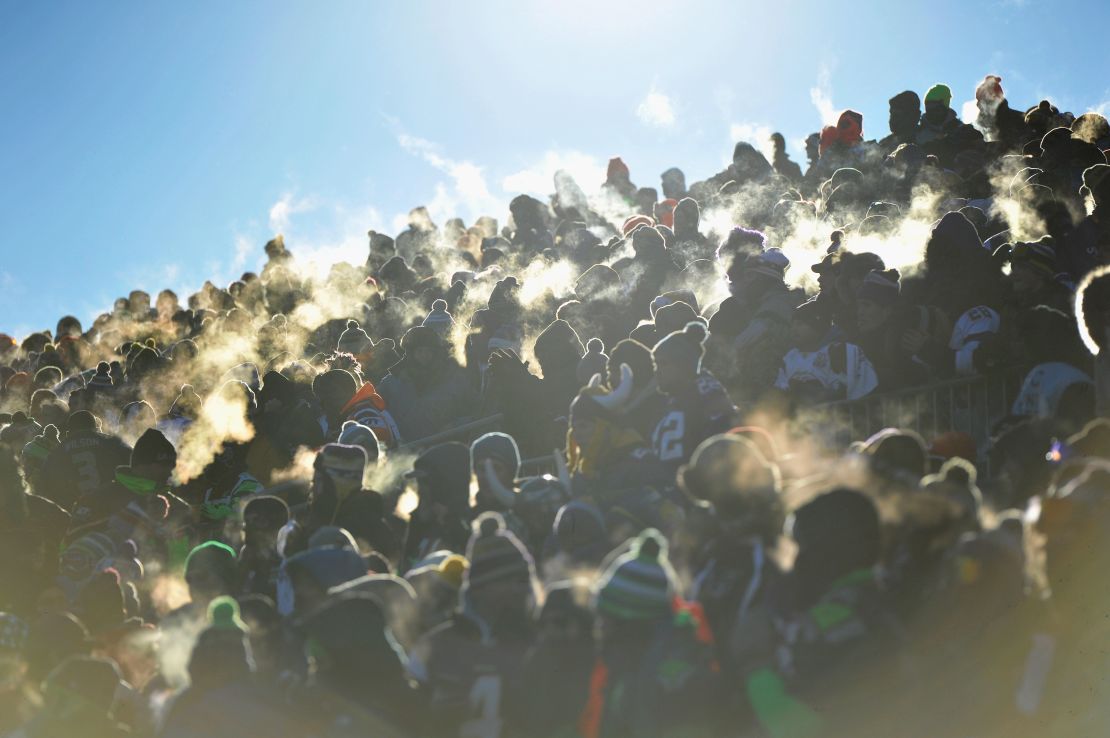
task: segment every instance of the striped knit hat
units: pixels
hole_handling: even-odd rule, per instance
[[[358,446],[366,452],[366,462],[371,465],[377,462],[380,452],[378,440],[372,429],[355,421],[349,420],[343,423],[339,437],[338,444],[345,445]]]
[[[464,577],[463,585],[466,590],[478,588],[491,583],[508,580],[531,582],[536,578],[533,558],[512,532],[507,530],[503,516],[494,512],[488,512],[478,517],[474,524],[474,531],[467,546],[466,557],[471,564]]]
[[[894,269],[882,270],[873,269],[866,277],[857,291],[857,299],[870,301],[883,306],[891,306],[897,303],[900,292],[900,276],[898,271]]]
[[[595,609],[599,613],[625,620],[642,620],[663,617],[671,613],[671,599],[677,588],[676,582],[677,578],[667,556],[667,542],[656,529],[646,529],[634,540],[629,552],[618,557],[601,576],[595,588]]]
[[[113,390],[115,385],[113,377],[111,375],[111,366],[106,362],[101,362],[97,365],[95,374],[87,383],[88,388],[95,391],[109,391]]]
[[[434,329],[442,338],[447,338],[455,326],[453,318],[448,311],[448,306],[446,301],[442,299],[438,299],[433,302],[431,311],[424,320],[422,325]]]
[[[374,345],[372,340],[360,326],[359,322],[355,320],[348,320],[345,329],[341,334],[337,342],[336,351],[347,353],[357,356],[372,349]]]

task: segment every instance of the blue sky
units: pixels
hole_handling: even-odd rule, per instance
[[[65,312],[89,319],[131,288],[192,290],[208,277],[221,284],[260,264],[264,240],[280,229],[294,253],[363,259],[366,228],[395,232],[409,207],[427,203],[439,219],[454,212],[470,221],[484,211],[505,218],[504,203],[519,190],[546,195],[553,169],[563,165],[583,178],[599,177],[609,156],[623,155],[637,184],[658,186],[658,173],[677,164],[691,182],[714,173],[729,156],[734,140],[780,130],[794,143],[818,128],[829,113],[850,106],[864,112],[867,137],[886,135],[886,99],[907,87],[921,92],[941,80],[955,90],[954,107],[968,99],[984,73],[998,73],[1014,106],[1028,106],[1045,96],[1076,113],[1108,105],[1110,82],[1103,44],[1090,40],[1091,29],[1110,29],[1110,3],[1033,0],[840,4],[816,1],[651,3],[596,0],[467,3],[379,2],[56,2],[0,0],[0,330],[20,334],[53,324]]]

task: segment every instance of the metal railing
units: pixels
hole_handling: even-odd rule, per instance
[[[441,443],[456,441],[467,443],[488,432],[499,430],[503,417],[500,413],[468,422],[419,439],[414,440],[401,444],[397,450],[416,452]]]
[[[952,380],[873,395],[856,400],[828,403],[804,409],[800,415],[808,431],[823,436],[830,445],[844,448],[853,442],[863,440],[885,428],[894,427],[915,430],[929,441],[948,431],[966,432],[974,439],[982,456],[995,424],[1010,413],[1012,404],[1020,389],[1025,372],[1015,370]],[[504,416],[497,414],[478,419],[401,445],[400,450],[419,451],[440,443],[455,441],[468,443],[484,433],[500,429]],[[521,474],[527,476],[556,472],[554,454],[522,460]]]
[[[503,415],[495,414],[459,425],[429,436],[401,444],[397,451],[419,452],[438,444],[453,441],[469,443],[485,433],[498,430],[502,427]],[[557,470],[554,450],[553,453],[521,460],[521,476],[536,476],[544,474],[555,474]]]
[[[1019,371],[1006,372],[947,381],[870,396],[852,401],[841,401],[813,407],[803,412],[806,423],[813,424],[834,443],[844,445],[867,438],[884,428],[893,427],[915,430],[928,441],[947,431],[965,432],[975,440],[980,451],[984,450],[996,423],[1010,413],[1012,402],[1019,392],[1024,373]]]

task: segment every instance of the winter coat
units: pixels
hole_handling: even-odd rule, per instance
[[[516,692],[520,685],[524,658],[530,639],[529,632],[495,633],[475,614],[459,611],[448,621],[433,629],[410,652],[410,673],[429,695],[428,735],[464,738],[477,735],[493,737],[504,735],[505,706],[519,702]]]
[[[763,732],[778,736],[811,735],[888,735],[901,733],[885,720],[881,710],[888,700],[882,696],[898,686],[896,652],[901,642],[901,627],[890,615],[872,569],[861,569],[848,574],[833,582],[813,605],[800,612],[780,613],[774,619],[775,639],[763,665],[752,665],[745,681],[745,693]]]
[[[602,649],[589,680],[589,695],[578,722],[579,734],[585,738],[692,738],[715,735],[716,710],[726,701],[720,685],[719,668],[713,656],[712,637],[698,605],[675,599],[672,616],[658,621],[649,638]]]
[[[401,442],[402,437],[398,427],[385,401],[371,382],[365,382],[341,410],[341,421],[334,427],[328,429],[327,439],[333,441],[338,438],[343,422],[350,420],[371,428],[380,443],[389,448],[394,448]]]
[[[93,492],[113,478],[117,467],[128,463],[132,449],[118,437],[94,431],[69,432],[59,446],[50,453],[44,465],[42,493],[65,509],[70,509],[80,495]]]
[[[684,394],[668,397],[666,412],[652,433],[652,448],[659,461],[677,471],[678,466],[686,462],[697,446],[709,436],[726,431],[736,424],[736,408],[723,386],[709,372],[703,371],[692,388]]]
[[[453,360],[448,360],[433,379],[420,381],[408,369],[405,360],[393,367],[379,385],[378,390],[388,407],[402,438],[409,442],[429,437],[474,416],[478,408],[478,396],[466,372]]]

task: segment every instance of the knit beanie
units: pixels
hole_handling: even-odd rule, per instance
[[[707,335],[707,328],[700,322],[694,321],[687,324],[683,330],[671,333],[656,344],[652,352],[653,359],[657,361],[661,357],[666,357],[677,362],[682,362],[690,364],[695,373],[700,372],[701,362],[705,353],[704,343]]]
[[[452,316],[448,311],[448,306],[446,301],[442,299],[438,299],[433,302],[431,312],[427,315],[422,324],[423,326],[432,328],[442,337],[446,339],[454,328],[455,324]]]
[[[340,335],[336,347],[336,352],[347,353],[357,356],[366,352],[373,348],[373,342],[361,327],[357,320],[348,320],[345,329]]]
[[[628,218],[623,222],[621,230],[623,236],[627,237],[641,227],[653,227],[655,223],[653,218],[645,215],[635,215]]]
[[[654,371],[651,359],[651,350],[640,342],[630,339],[623,339],[617,343],[610,355],[608,367],[618,367],[622,364],[627,364],[632,369],[636,387],[640,387],[647,384],[653,376]]]
[[[555,320],[542,331],[537,338],[534,345],[534,353],[542,368],[559,366],[572,362],[575,367],[577,362],[585,353],[578,335],[570,324],[563,320]]]
[[[1001,76],[987,74],[984,78],[977,86],[975,92],[976,101],[997,104],[1004,98],[1004,93],[1001,83]]]
[[[333,443],[324,445],[318,453],[314,465],[314,470],[317,474],[324,473],[331,479],[337,491],[344,493],[360,489],[363,481],[367,459],[366,451],[360,446]]]
[[[937,474],[927,476],[922,479],[921,486],[926,490],[940,494],[959,504],[967,513],[977,519],[982,505],[982,494],[976,483],[977,479],[977,469],[967,460],[956,457],[946,461]]]
[[[266,530],[277,531],[290,521],[290,511],[286,502],[279,497],[271,495],[257,495],[248,500],[243,510],[243,518],[245,527],[249,529],[255,527]]]
[[[87,381],[87,388],[92,391],[111,391],[115,388],[115,383],[111,373],[111,366],[106,362],[98,362],[94,376]]]
[[[618,273],[609,266],[601,264],[595,264],[579,276],[575,283],[574,294],[581,300],[588,300],[609,297],[615,298],[620,294],[622,287],[621,279]]]
[[[176,464],[177,456],[174,446],[168,441],[162,432],[153,428],[149,428],[137,440],[130,456],[130,466],[133,468],[141,465],[153,463],[164,464],[172,466]]]
[[[712,504],[718,517],[724,519],[749,519],[757,525],[769,519],[778,519],[775,531],[781,530],[781,479],[777,465],[771,463],[754,442],[734,432],[712,436],[698,445],[687,464],[680,469],[678,479],[680,487],[692,497]]]
[[[559,550],[576,558],[587,557],[592,554],[599,554],[598,558],[604,555],[605,551],[600,551],[596,548],[606,542],[606,527],[604,517],[598,508],[591,503],[580,500],[573,500],[560,508],[553,523],[553,527]]]
[[[421,502],[434,502],[442,504],[454,513],[463,515],[469,506],[470,448],[459,442],[449,442],[434,446],[421,454],[413,463],[413,469],[405,477],[422,479],[420,490]]]
[[[920,435],[913,431],[888,428],[877,433],[865,442],[865,449],[872,471],[883,476],[902,479],[917,484],[927,472],[928,464],[926,445]]]
[[[12,415],[10,424],[0,430],[0,441],[14,448],[21,448],[43,432],[43,427],[32,418],[28,417],[26,413],[19,411]]]
[[[172,404],[168,414],[173,417],[186,418],[190,420],[195,420],[200,417],[201,412],[203,405],[203,401],[195,391],[193,386],[189,384],[185,384],[181,388],[177,397]]]
[[[451,554],[443,559],[435,568],[437,575],[445,582],[455,589],[460,589],[464,580],[469,567],[469,563],[465,557],[457,554]]]
[[[98,430],[100,424],[98,418],[90,412],[86,410],[79,410],[71,413],[68,419],[65,430],[68,432],[94,431]]]
[[[862,139],[863,129],[863,118],[862,113],[849,109],[842,112],[838,120],[837,127],[838,141],[843,144],[850,145],[854,145]]]
[[[745,262],[743,267],[745,271],[766,276],[778,281],[784,281],[786,272],[790,265],[789,260],[779,248],[771,247],[760,253],[749,256]]]
[[[442,347],[444,343],[440,333],[434,327],[421,325],[410,328],[401,338],[401,353],[406,357],[411,356],[413,352],[421,348],[437,349]]]
[[[595,609],[598,613],[624,620],[644,620],[664,617],[670,613],[672,598],[677,590],[677,578],[667,556],[667,542],[656,529],[646,529],[633,541],[630,550],[613,561],[600,578],[595,587]]]
[[[495,512],[486,512],[475,520],[472,534],[467,546],[466,557],[471,564],[463,579],[464,591],[473,590],[492,583],[508,581],[531,583],[535,578],[535,568],[532,556],[519,541],[514,534],[507,530],[503,516]]]
[[[920,98],[916,92],[908,90],[900,93],[891,98],[888,102],[891,108],[911,109],[919,111],[921,103]]]
[[[676,331],[681,331],[688,323],[696,321],[701,323],[701,319],[693,308],[685,302],[676,302],[659,308],[655,314],[654,321],[657,337],[664,337]]]
[[[1082,171],[1082,185],[1080,189],[1080,194],[1092,196],[1096,201],[1105,202],[1110,196],[1110,164],[1095,164]]]
[[[1087,112],[1077,117],[1070,127],[1073,137],[1078,140],[1105,148],[1105,142],[1110,136],[1110,125],[1105,116],[1094,112]]]
[[[872,270],[865,278],[857,292],[857,299],[870,301],[882,306],[889,307],[894,305],[897,301],[900,293],[899,274],[896,269],[881,270]]]
[[[943,84],[934,84],[927,92],[924,99],[926,105],[933,102],[942,103],[945,107],[949,107],[952,97],[952,93],[949,87]]]
[[[379,447],[377,437],[369,427],[354,421],[349,420],[343,423],[338,440],[338,444],[361,447],[366,455],[367,465],[373,465],[379,460]]]
[[[483,459],[493,459],[501,462],[512,472],[514,479],[520,474],[521,460],[518,445],[513,437],[507,434],[499,432],[491,432],[481,436],[472,443],[470,449],[471,471],[476,474],[480,469],[479,465]]]
[[[41,388],[51,388],[60,383],[63,379],[61,370],[55,366],[50,365],[41,367],[34,375],[32,384],[36,389]],[[45,356],[39,358],[41,362]]]
[[[681,302],[686,304],[692,308],[696,313],[698,309],[698,304],[696,296],[691,290],[685,289],[679,289],[675,290],[670,290],[656,296],[649,305],[649,311],[653,321],[658,310],[666,306]]]
[[[422,590],[417,582],[428,581],[430,586],[441,586],[448,587],[453,593],[457,593],[463,583],[469,563],[463,556],[445,551],[438,551],[418,562],[405,574],[405,579],[411,583],[418,592]]]
[[[928,450],[929,456],[942,462],[955,457],[962,458],[973,462],[978,456],[978,448],[974,437],[963,431],[946,431],[933,439]]]
[[[222,677],[239,673],[247,673],[253,669],[253,660],[247,635],[249,628],[241,618],[239,605],[231,596],[223,595],[212,600],[207,611],[208,626],[199,634],[189,661],[189,672],[192,679],[205,676]]]
[[[236,567],[236,553],[229,545],[211,539],[193,548],[185,559],[184,576],[187,582],[202,572],[207,572],[212,574],[222,582],[231,584],[237,576]]]
[[[66,546],[60,557],[59,571],[62,576],[74,582],[82,582],[98,569],[101,563],[111,558],[116,552],[115,542],[107,534],[100,532],[92,532],[84,535]]]
[[[226,630],[236,630],[244,633],[249,629],[241,618],[239,606],[234,598],[225,595],[216,598],[208,605],[207,616],[210,627]]]
[[[166,361],[158,351],[150,346],[142,346],[139,350],[131,353],[128,358],[126,373],[131,380],[141,378],[162,367]]]
[[[605,375],[609,358],[605,353],[605,346],[601,339],[595,337],[590,339],[586,345],[586,353],[579,361],[576,371],[576,377],[579,383],[583,385],[587,384],[592,376],[596,374]]]

